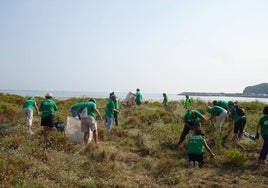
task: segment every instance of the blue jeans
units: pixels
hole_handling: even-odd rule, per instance
[[[72,117],[77,117],[78,115],[77,110],[75,109],[71,109]]]
[[[268,135],[262,135],[262,137],[264,141],[263,145],[259,158],[259,160],[265,160],[267,156],[268,150]]]

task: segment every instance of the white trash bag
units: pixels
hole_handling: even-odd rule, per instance
[[[72,117],[67,117],[67,124],[65,128],[65,134],[72,143],[74,143],[79,144],[84,142],[83,139],[84,134],[85,133],[81,132],[81,122],[78,118]],[[93,135],[92,131],[89,130],[89,136],[88,143],[90,143],[93,137]]]

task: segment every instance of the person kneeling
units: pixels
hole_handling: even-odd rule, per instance
[[[205,149],[211,154],[211,156],[215,156],[215,155],[210,148],[207,143],[204,135],[205,135],[204,131],[199,127],[197,127],[194,131],[193,135],[189,138],[187,152],[189,160],[190,166],[190,167],[194,167],[198,168],[203,166],[204,162],[203,160],[204,158],[203,153],[204,155]]]

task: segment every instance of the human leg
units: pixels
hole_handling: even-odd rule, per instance
[[[259,159],[259,163],[264,163],[266,159],[268,151],[268,135],[262,135],[264,141],[262,149],[260,153]]]
[[[189,126],[185,125],[184,124],[184,128],[180,136],[178,144],[180,145],[185,139],[185,138],[189,132],[190,130]]]

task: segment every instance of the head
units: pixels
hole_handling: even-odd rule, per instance
[[[217,100],[213,100],[212,104],[215,106],[216,104],[217,106],[218,101]]]
[[[189,97],[189,95],[184,96],[188,99]]]
[[[263,113],[264,115],[268,115],[268,106],[265,106],[263,109]]]
[[[141,90],[138,88],[135,90],[138,92]]]
[[[114,91],[113,93],[112,91],[109,95],[110,99],[112,95],[115,95]]]
[[[27,99],[29,100],[34,100],[35,99],[34,96],[32,96]]]
[[[166,97],[167,96],[166,93],[163,93],[163,97]]]
[[[96,105],[96,100],[93,98],[89,99],[90,102],[94,102]]]
[[[53,97],[52,93],[47,93],[45,96],[45,98],[49,99],[53,98]]]
[[[233,107],[235,105],[233,101],[228,101],[228,104],[227,104],[229,108]]]
[[[116,100],[116,96],[115,95],[111,95],[110,98],[110,99],[115,100]]]

